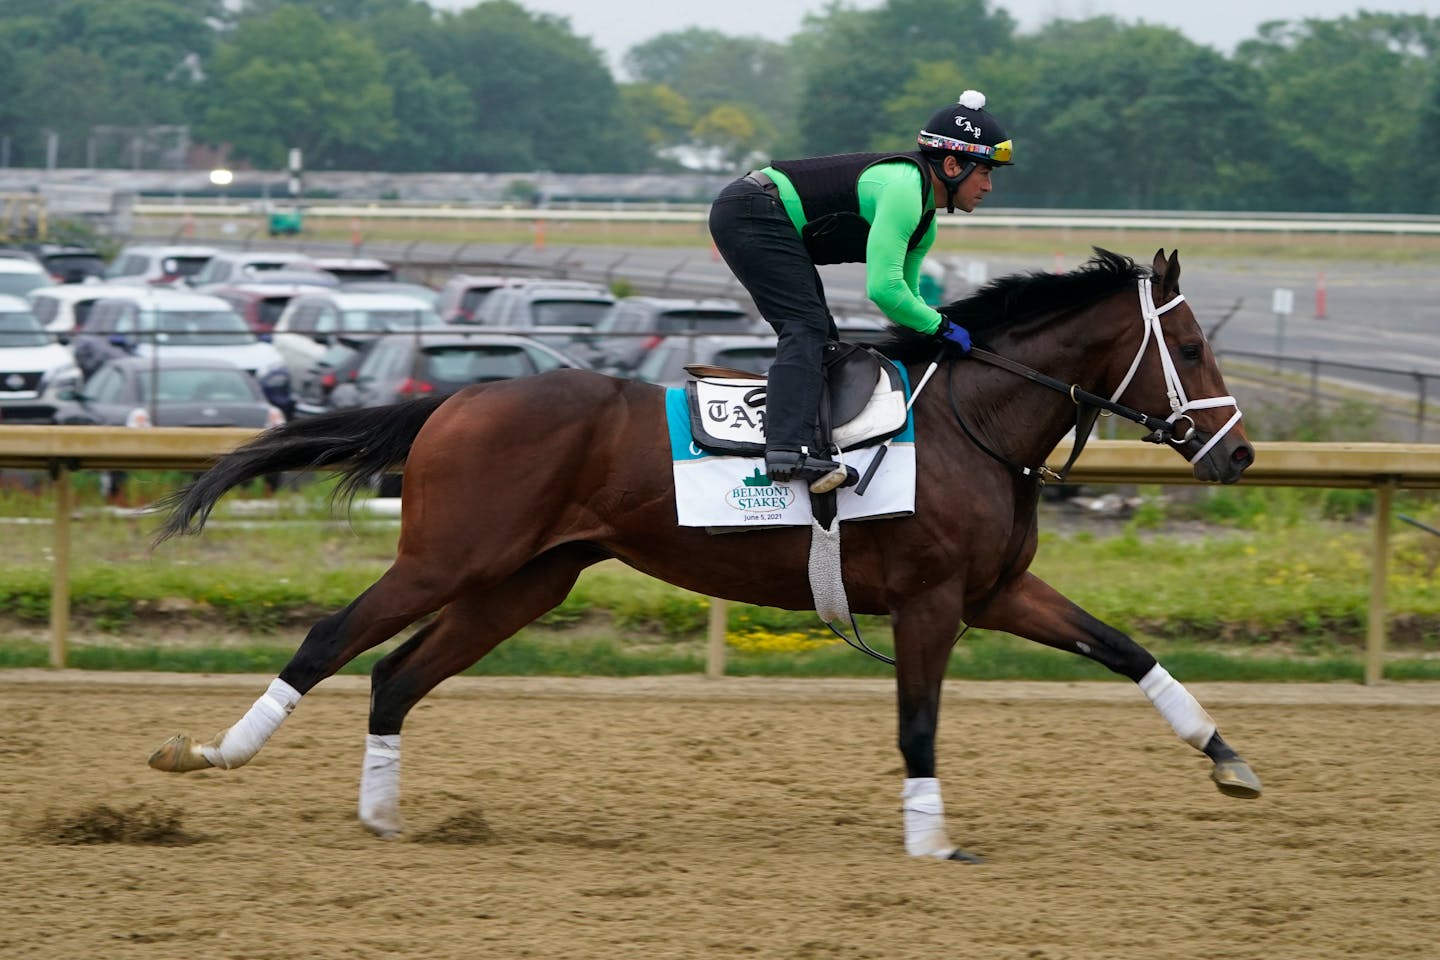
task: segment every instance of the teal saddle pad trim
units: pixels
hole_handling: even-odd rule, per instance
[[[695,460],[720,455],[703,450],[694,443],[691,431],[690,415],[686,391],[682,388],[667,388],[666,393],[666,410],[668,431],[673,461]],[[915,437],[913,411],[907,411],[906,425],[903,431],[891,441],[914,443]],[[908,400],[911,388],[906,367],[896,363],[901,378],[904,392]]]

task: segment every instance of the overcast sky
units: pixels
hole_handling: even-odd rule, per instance
[[[1254,35],[1259,24],[1271,20],[1331,19],[1366,9],[1379,12],[1440,14],[1440,0],[1207,0],[1203,3],[1170,3],[1153,0],[991,0],[991,8],[1005,8],[1025,32],[1055,18],[1080,19],[1103,15],[1176,27],[1191,39],[1230,54],[1237,42]],[[613,69],[619,70],[620,59],[628,48],[659,34],[698,26],[735,35],[761,35],[783,42],[799,29],[805,14],[823,12],[825,0],[670,0],[517,0],[527,10],[555,14],[568,18],[574,33],[590,38],[609,58]],[[455,10],[475,5],[476,0],[430,0],[433,7]],[[881,0],[848,0],[846,6],[868,8],[880,5]]]

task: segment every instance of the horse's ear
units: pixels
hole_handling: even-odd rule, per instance
[[[1180,264],[1178,258],[1178,248],[1167,260],[1163,247],[1157,251],[1152,264],[1152,268],[1154,280],[1160,291],[1162,298],[1167,300],[1179,293]]]
[[[1178,257],[1178,249],[1171,252],[1165,276],[1165,288],[1171,296],[1179,294],[1179,282],[1181,271],[1180,263]]]
[[[1152,273],[1157,282],[1163,284],[1168,264],[1164,249],[1161,248],[1157,250],[1152,262]]]

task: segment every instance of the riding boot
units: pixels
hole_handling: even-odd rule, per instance
[[[807,483],[811,492],[819,494],[858,483],[860,475],[855,468],[827,459],[814,456],[803,450],[792,450],[767,447],[765,455],[766,463],[766,473],[772,482],[785,482],[795,478]]]
[[[809,445],[815,435],[823,383],[820,371],[800,364],[788,364],[777,360],[768,373],[766,408],[766,472],[773,482],[783,482],[798,479],[808,484],[813,493],[822,493],[859,482],[858,472],[835,461],[813,454]]]

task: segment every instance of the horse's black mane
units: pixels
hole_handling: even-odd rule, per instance
[[[970,296],[938,308],[940,313],[968,330],[978,346],[997,330],[1018,328],[1027,321],[1048,317],[1088,306],[1134,284],[1137,279],[1150,276],[1151,271],[1130,258],[1096,247],[1093,257],[1078,269],[1060,275],[1036,271],[1005,276],[989,283]],[[891,337],[875,346],[885,355],[904,363],[932,360],[936,354],[936,340],[892,323]]]

